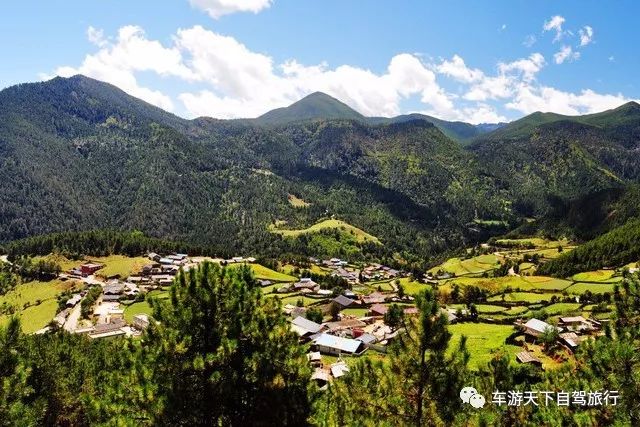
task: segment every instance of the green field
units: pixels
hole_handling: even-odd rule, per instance
[[[298,300],[301,299],[303,300],[304,306],[308,306],[318,302],[322,301],[321,299],[317,299],[304,296],[296,295],[294,296],[290,296],[282,298],[280,297],[283,306],[287,304],[296,305]]]
[[[347,315],[359,317],[364,317],[368,315],[369,309],[367,308],[347,308],[341,311],[341,313]]]
[[[484,314],[497,313],[503,312],[507,310],[507,307],[500,306],[496,305],[480,304],[475,304],[478,313]],[[467,305],[462,304],[451,304],[448,306],[449,308],[465,310]]]
[[[461,335],[467,336],[467,348],[470,354],[470,360],[469,364],[471,368],[476,368],[484,366],[492,359],[494,353],[503,346],[509,354],[514,355],[522,349],[519,347],[505,344],[505,339],[515,331],[513,326],[509,325],[498,325],[482,323],[460,323],[447,326],[452,334],[449,350],[453,351],[457,348]]]
[[[576,283],[565,290],[571,294],[580,295],[588,290],[593,293],[605,293],[607,292],[612,293],[614,289],[615,283]]]
[[[430,288],[430,285],[422,284],[416,281],[414,281],[409,278],[405,277],[400,279],[400,282],[404,290],[407,295],[416,295],[425,289]]]
[[[268,268],[256,263],[250,263],[252,264],[247,264],[252,270],[254,274],[257,279],[268,280],[280,282],[294,282],[298,280],[297,278],[288,274],[278,272],[274,270]],[[238,268],[245,264],[230,264],[228,268]]]
[[[272,226],[269,230],[287,237],[295,237],[302,234],[318,232],[325,229],[339,229],[349,233],[353,234],[358,242],[373,241],[371,242],[380,243],[378,238],[369,234],[362,230],[343,221],[333,219],[322,221],[306,229],[294,230],[282,230]]]
[[[18,285],[15,289],[0,297],[0,304],[7,303],[15,307],[16,313],[22,320],[22,328],[27,333],[34,332],[44,327],[52,320],[56,313],[57,309],[57,303],[56,296],[64,291],[82,287],[76,283],[71,281],[63,282],[59,280],[53,280],[46,282],[34,281]],[[8,316],[0,316],[0,324],[4,324],[8,320]],[[26,304],[30,304],[29,308],[24,308]]]
[[[152,309],[150,305],[145,301],[134,303],[128,306],[124,310],[124,317],[127,323],[133,323],[133,317],[138,314],[144,314],[151,315]]]
[[[145,257],[130,257],[119,255],[113,255],[106,257],[94,257],[86,259],[89,261],[104,264],[103,268],[95,274],[104,277],[109,277],[118,276],[123,279],[131,275],[139,272],[143,266],[150,263],[149,259]]]
[[[457,276],[472,274],[479,274],[494,269],[498,264],[498,258],[492,254],[482,255],[468,259],[452,258],[440,265],[429,270],[430,272],[435,274],[440,270],[455,274]]]
[[[542,276],[506,276],[502,277],[492,278],[463,277],[447,280],[444,286],[449,289],[455,283],[461,286],[476,286],[491,293],[497,293],[503,291],[508,288],[512,290],[531,291],[535,290],[548,291],[560,291],[570,286],[572,282],[566,280]]]
[[[592,271],[579,273],[574,275],[571,279],[577,282],[602,282],[609,283],[618,281],[622,280],[622,276],[614,277],[616,273],[614,270],[598,270]]]
[[[522,292],[513,292],[504,294],[504,302],[518,302],[537,303],[543,301],[550,301],[553,296],[560,298],[562,295],[558,293],[544,293]],[[488,298],[488,302],[498,302],[503,300],[501,295],[498,295]]]
[[[551,316],[558,315],[562,315],[574,313],[578,312],[580,308],[581,304],[577,303],[556,303],[543,308],[546,313]]]

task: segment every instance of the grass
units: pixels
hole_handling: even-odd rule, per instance
[[[302,234],[313,233],[326,229],[339,229],[352,234],[355,236],[357,241],[361,243],[368,241],[374,242],[380,244],[379,238],[369,234],[364,231],[341,220],[330,219],[322,221],[306,229],[294,230],[280,230],[273,226],[269,229],[273,232],[280,234],[286,237],[296,237]]]
[[[615,273],[616,274],[614,270],[598,270],[592,271],[579,273],[574,275],[571,279],[577,282],[603,282],[608,283],[618,281],[622,279],[621,277],[614,277]]]
[[[21,318],[23,331],[26,333],[34,332],[46,326],[53,318],[57,311],[57,303],[56,296],[61,293],[68,290],[77,289],[83,286],[71,281],[67,281],[54,280],[46,282],[35,281],[21,284],[11,291],[0,297],[0,304],[7,303],[15,307],[15,313]],[[0,316],[0,324],[3,325],[8,321],[9,316]],[[24,308],[25,304],[29,304],[29,307]],[[36,303],[40,300],[40,304]]]
[[[400,279],[400,282],[406,294],[415,296],[423,290],[430,287],[430,285],[422,284],[416,281],[414,281],[409,278],[405,277]]]
[[[143,314],[152,315],[152,308],[146,300],[141,302],[137,302],[130,305],[125,308],[124,313],[124,318],[127,323],[132,323],[134,316],[139,314]]]
[[[311,204],[307,202],[300,198],[299,198],[292,194],[288,194],[288,200],[290,204],[294,207],[298,208],[302,208],[310,206]]]
[[[528,310],[529,309],[525,306],[513,306],[515,307],[510,307],[509,309],[502,312],[501,314],[507,315],[510,316],[518,316],[523,314],[527,312]]]
[[[281,298],[282,305],[290,304],[296,306],[299,299],[302,299],[305,307],[321,301],[323,301],[321,299],[317,299],[304,296],[296,295],[292,296]]]
[[[475,304],[476,307],[479,313],[483,314],[498,313],[506,311],[507,307],[500,306],[496,305],[482,304]],[[466,305],[462,304],[451,304],[448,308],[459,309],[463,310],[466,309]]]
[[[347,315],[359,317],[365,317],[368,313],[369,310],[366,308],[347,308],[343,310],[342,309],[342,314]]]
[[[502,295],[504,295],[504,302],[517,302],[536,303],[544,301],[550,301],[553,296],[560,298],[562,295],[558,293],[544,293],[522,292],[513,292],[509,293],[498,295],[488,298],[488,302],[497,302],[502,301]]]
[[[599,294],[608,292],[612,294],[614,287],[615,283],[575,283],[566,289],[567,293],[578,295],[582,294],[588,290],[589,291],[595,294]]]
[[[139,272],[143,266],[150,263],[150,259],[143,257],[129,257],[121,255],[113,255],[106,257],[93,257],[87,260],[105,265],[95,274],[104,277],[111,277],[118,276],[121,278],[126,278],[131,275]]]
[[[250,263],[252,264],[248,264],[257,279],[268,280],[280,282],[294,282],[298,280],[297,278],[291,275],[279,272],[276,271],[255,263]],[[239,268],[242,264],[230,264],[228,268]]]
[[[466,347],[470,354],[470,360],[469,367],[476,368],[486,366],[493,356],[499,349],[504,348],[510,354],[514,356],[517,352],[522,351],[520,347],[505,344],[505,340],[515,331],[512,325],[500,325],[481,323],[460,323],[447,326],[452,334],[452,338],[449,345],[449,352],[456,351],[460,339],[462,335],[467,337]]]
[[[373,290],[378,290],[378,288],[383,291],[393,291],[394,287],[390,283],[394,280],[382,280],[384,281],[379,281],[367,282],[367,286]]]
[[[493,269],[498,265],[498,258],[492,254],[482,255],[468,259],[452,258],[446,261],[442,264],[429,270],[430,272],[435,273],[439,270],[447,271],[456,275],[457,276],[473,274],[480,274]]]
[[[448,280],[444,286],[449,289],[456,283],[460,286],[475,286],[493,293],[498,293],[509,288],[515,291],[532,291],[536,290],[547,291],[560,291],[570,286],[572,282],[566,280],[543,276],[505,276],[494,278],[483,278],[463,277]]]
[[[558,315],[562,315],[571,313],[578,312],[581,305],[578,303],[556,303],[543,308],[546,313],[551,316]]]

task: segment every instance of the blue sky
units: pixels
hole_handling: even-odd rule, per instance
[[[640,98],[637,76],[640,58],[637,52],[640,36],[634,29],[640,6],[632,1],[602,2],[586,0],[555,2],[495,1],[322,0],[177,0],[167,1],[133,0],[67,0],[60,2],[25,0],[4,5],[0,28],[2,61],[0,65],[0,88],[18,83],[80,73],[112,83],[132,94],[187,118],[203,115],[223,118],[252,117],[292,102],[316,90],[327,92],[367,115],[391,115],[419,111],[446,119],[479,122],[511,120],[538,110],[578,115],[603,110]]]

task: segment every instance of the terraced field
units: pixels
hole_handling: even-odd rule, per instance
[[[337,229],[353,234],[358,242],[372,241],[370,242],[380,243],[378,238],[346,222],[339,220],[331,219],[329,220],[325,220],[305,229],[295,230],[286,230],[277,228],[277,226],[272,226],[270,229],[271,232],[277,233],[287,237],[295,237],[302,234],[318,232],[325,229]]]

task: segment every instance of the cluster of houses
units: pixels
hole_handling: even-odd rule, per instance
[[[289,314],[291,319],[291,330],[297,333],[302,343],[309,343],[310,352],[308,356],[310,362],[315,369],[313,377],[321,387],[333,379],[345,375],[348,371],[348,367],[342,359],[343,356],[359,356],[370,350],[386,353],[386,345],[397,336],[398,331],[385,324],[384,317],[387,309],[386,302],[400,302],[397,294],[376,292],[366,295],[357,295],[349,290],[331,299],[325,299],[323,305],[317,305],[325,315],[331,306],[337,307],[341,311],[336,320],[318,323],[306,318],[306,308],[293,306],[289,304],[284,306],[285,313]],[[339,360],[331,365],[323,365],[321,355],[338,356]],[[361,316],[344,314],[342,310],[356,308],[364,309]],[[407,306],[404,314],[413,315],[418,313],[416,308]],[[302,279],[298,286],[309,285],[309,280]]]
[[[328,260],[321,260],[311,257],[310,261],[319,266],[333,270],[330,275],[341,277],[346,280],[349,284],[355,284],[363,281],[386,280],[395,278],[400,276],[401,272],[386,266],[376,263],[371,264],[365,267],[360,271],[354,268],[350,267],[348,262],[339,258],[332,258]]]
[[[602,322],[591,318],[588,319],[582,316],[567,316],[558,318],[558,325],[556,326],[535,318],[530,319],[526,323],[518,322],[515,325],[524,333],[525,339],[525,345],[528,340],[532,342],[537,342],[541,336],[551,330],[556,331],[559,343],[568,350],[575,352],[583,341],[598,332],[602,330]],[[522,363],[530,363],[538,366],[542,366],[542,362],[530,352],[525,349],[516,355],[517,360]]]

